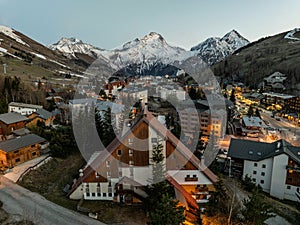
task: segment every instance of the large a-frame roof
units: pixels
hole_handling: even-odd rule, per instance
[[[133,131],[139,127],[141,123],[145,123],[160,134],[167,140],[171,142],[175,146],[177,151],[178,151],[189,161],[198,169],[203,172],[206,177],[214,183],[218,181],[218,177],[208,168],[206,166],[202,166],[199,159],[174,135],[163,125],[148,111],[144,110],[142,115],[138,120],[132,127],[132,128],[125,133],[121,138],[116,138],[108,145],[106,149],[99,154],[84,170],[82,179],[78,179],[72,188],[68,195],[69,195],[80,185],[81,181],[86,179],[88,177],[94,172],[96,167],[97,168],[105,162],[106,160],[112,153],[124,140],[128,139],[128,135]]]

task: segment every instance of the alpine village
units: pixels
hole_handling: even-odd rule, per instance
[[[183,49],[169,45],[160,34],[153,32],[129,42],[114,50],[104,50],[74,38],[64,38],[49,46],[45,46],[16,30],[5,26],[0,27],[0,224],[74,224],[159,225],[268,224],[300,224],[300,94],[300,30],[296,29],[250,42],[233,29],[221,38],[210,38],[187,51]],[[11,208],[17,208],[20,214],[12,213]],[[210,76],[202,70],[205,64]]]

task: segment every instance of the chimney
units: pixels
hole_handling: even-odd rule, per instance
[[[146,101],[144,104],[144,115],[146,118],[148,111],[148,104]]]
[[[200,168],[203,169],[204,169],[205,165],[204,160],[204,156],[202,155],[200,159]]]

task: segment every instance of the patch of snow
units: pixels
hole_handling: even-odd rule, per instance
[[[54,60],[50,59],[49,60],[49,61],[57,64],[65,68],[66,68],[70,69],[71,68],[67,66]]]
[[[46,60],[47,58],[43,55],[37,53],[31,52],[31,53],[40,58]]]
[[[284,37],[286,39],[297,41],[300,41],[300,38],[298,38],[294,37],[295,33],[300,32],[300,28],[296,28],[287,33]]]
[[[0,52],[2,52],[7,53],[7,49],[0,47]]]
[[[0,25],[0,32],[10,37],[20,43],[29,47],[29,45],[22,40],[19,36],[14,33],[14,30],[8,27]]]

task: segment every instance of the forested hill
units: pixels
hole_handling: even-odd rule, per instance
[[[288,77],[286,85],[288,93],[299,94],[300,92],[300,33],[299,28],[291,31],[282,33],[274,36],[263,38],[244,47],[236,51],[233,55],[229,56],[223,61],[212,66],[215,75],[226,77],[230,77],[234,75],[238,76],[245,84],[255,87],[263,80],[263,78],[277,71],[286,74]]]

